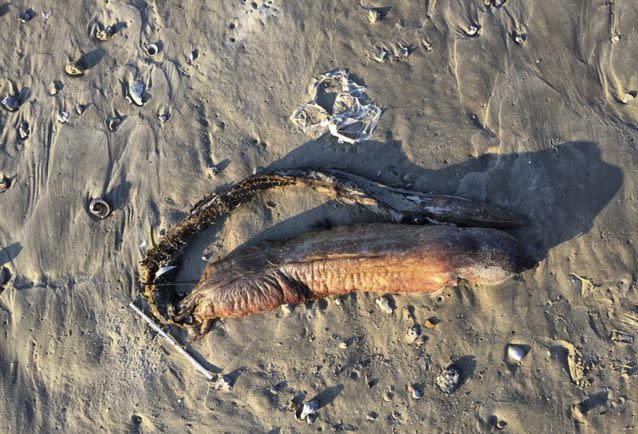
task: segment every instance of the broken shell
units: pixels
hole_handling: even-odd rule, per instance
[[[422,398],[423,397],[423,393],[420,386],[416,384],[412,384],[408,386],[408,390],[411,394],[413,399],[417,400]]]
[[[82,115],[85,110],[87,106],[87,105],[78,103],[78,104],[75,105],[75,110],[78,115]]]
[[[108,118],[105,122],[105,123],[107,127],[111,132],[115,132],[118,128],[122,122],[122,118],[115,116],[117,117]]]
[[[32,19],[36,16],[36,14],[32,9],[28,9],[26,10],[21,12],[17,15],[18,19],[22,24],[26,23]]]
[[[155,44],[149,44],[145,46],[145,50],[146,54],[150,56],[154,56],[158,54],[159,52],[159,47]]]
[[[634,100],[637,96],[638,98],[638,92],[636,91],[630,91],[624,94],[623,97],[621,101],[622,103],[627,104]]]
[[[472,24],[465,30],[465,34],[470,37],[478,36],[480,28],[480,26]]]
[[[108,41],[116,32],[116,30],[114,26],[112,26],[104,27],[100,25],[96,26],[95,37],[98,41],[104,42]]]
[[[217,390],[221,390],[227,392],[231,391],[232,389],[232,380],[229,376],[225,375],[221,376],[220,376],[214,384],[214,389]]]
[[[18,108],[19,104],[19,102],[17,98],[13,96],[7,96],[0,101],[0,104],[7,110],[11,112],[13,112]]]
[[[129,82],[127,99],[130,101],[129,102],[138,106],[143,106],[144,102],[143,98],[145,90],[145,85],[139,81]]]
[[[428,318],[424,323],[424,327],[428,329],[433,329],[440,321],[439,319],[433,316],[433,317]]]
[[[368,10],[368,12],[367,16],[369,23],[373,24],[383,19],[383,13],[381,9],[377,8],[372,8]]]
[[[504,420],[499,419],[496,423],[496,428],[500,430],[504,429],[507,425],[507,422]]]
[[[524,33],[519,32],[515,30],[514,30],[512,34],[513,39],[516,43],[520,45],[526,42],[527,35]]]
[[[458,368],[453,365],[451,365],[444,369],[441,374],[437,377],[435,381],[440,390],[449,395],[455,391],[459,387],[461,380],[461,374]]]
[[[69,113],[66,111],[60,111],[58,114],[57,118],[58,122],[62,123],[66,123],[68,121],[69,117]]]
[[[521,362],[524,357],[528,354],[530,350],[529,346],[523,345],[509,344],[507,347],[507,351],[508,361],[515,364]]]
[[[284,316],[289,316],[292,312],[293,307],[289,304],[283,304],[282,306],[281,304],[281,309]]]
[[[300,418],[301,419],[306,419],[307,416],[316,414],[316,413],[318,409],[318,404],[317,400],[311,400],[304,404],[304,405],[301,411]]]
[[[167,110],[165,110],[161,112],[158,112],[158,118],[161,124],[165,123],[170,117],[170,112]]]
[[[51,10],[45,10],[47,11],[42,11],[42,16],[45,21],[51,16],[52,12]]]
[[[104,200],[100,198],[95,198],[90,202],[89,207],[89,211],[95,216],[101,219],[105,218],[111,213],[111,209],[108,203]]]
[[[65,73],[70,77],[78,77],[84,75],[85,71],[84,67],[78,63],[76,62],[70,62],[65,65]]]
[[[19,137],[23,140],[27,140],[30,135],[30,126],[28,122],[23,120],[18,127],[18,131]]]
[[[393,399],[395,390],[394,387],[395,386],[388,386],[386,391],[384,394],[384,400],[387,402],[391,401]]]
[[[405,337],[405,341],[408,343],[413,343],[418,339],[421,334],[421,332],[420,328],[418,324],[414,325],[408,329]]]
[[[48,93],[50,96],[54,96],[58,94],[59,92],[63,87],[62,83],[56,80],[53,81],[48,84]]]
[[[389,315],[393,313],[394,309],[391,304],[387,297],[380,297],[375,300],[375,302],[380,310]]]
[[[12,184],[12,180],[9,178],[5,176],[4,175],[1,179],[0,177],[0,193],[4,193],[5,192],[10,188]]]

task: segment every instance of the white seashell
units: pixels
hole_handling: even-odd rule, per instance
[[[111,212],[110,205],[106,201],[101,198],[95,198],[90,202],[89,207],[89,211],[95,216],[101,219],[106,218]]]
[[[63,123],[69,122],[68,121],[69,117],[69,113],[66,111],[60,111],[58,114],[57,118],[58,122]]]
[[[15,111],[18,107],[19,103],[17,98],[13,96],[7,96],[0,101],[0,104],[7,110],[11,112]]]
[[[85,74],[85,68],[80,63],[74,62],[70,62],[65,65],[65,73],[70,77],[79,77]]]
[[[285,316],[289,316],[292,312],[293,308],[292,305],[288,304],[283,304],[281,307],[282,312],[284,315]]]
[[[527,35],[524,33],[519,32],[515,30],[512,35],[515,42],[520,45],[526,42]]]
[[[42,16],[44,20],[46,20],[51,16],[52,12],[51,10],[46,10],[48,11],[42,11]]]
[[[75,110],[78,115],[82,115],[85,110],[87,106],[84,104],[79,104],[79,103],[75,105]]]
[[[158,54],[159,52],[159,47],[155,44],[149,44],[145,46],[144,49],[147,55],[152,56],[154,56]]]
[[[48,85],[48,95],[53,96],[57,95],[62,88],[62,83],[56,80],[55,81],[51,81]]]
[[[128,90],[128,98],[130,102],[138,106],[143,106],[144,102],[143,98],[145,91],[145,86],[142,82],[138,81],[134,81],[129,83]]]
[[[417,400],[422,398],[423,397],[423,393],[421,389],[422,388],[417,385],[409,385],[408,390],[411,394],[413,399]]]
[[[311,400],[304,404],[303,408],[302,408],[300,416],[299,415],[300,419],[306,419],[307,416],[316,414],[316,413],[318,409],[318,402],[315,400]]]
[[[375,302],[380,310],[385,313],[389,315],[393,313],[394,309],[391,304],[387,297],[380,297],[375,300]]]
[[[529,353],[530,349],[528,346],[512,344],[509,344],[507,348],[507,355],[510,362],[518,363],[518,362],[522,361],[525,356]]]

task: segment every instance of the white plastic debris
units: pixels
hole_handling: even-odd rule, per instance
[[[342,68],[321,75],[312,86],[311,91],[313,98],[294,112],[291,119],[305,134],[314,139],[319,137],[328,131],[334,136],[338,138],[340,143],[355,143],[368,139],[379,121],[382,111],[380,107],[369,102],[365,87],[359,85],[350,79],[348,72]]]

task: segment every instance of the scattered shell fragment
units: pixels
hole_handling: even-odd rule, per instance
[[[163,124],[164,123],[170,119],[170,111],[167,109],[164,110],[157,113],[159,114],[157,115],[160,122],[161,123]]]
[[[616,33],[610,38],[611,43],[616,44],[619,42],[620,42],[621,37],[620,34]]]
[[[372,421],[376,420],[378,416],[378,413],[374,411],[369,411],[368,413],[367,411],[366,418],[367,420]]]
[[[478,36],[480,28],[480,26],[472,24],[471,23],[465,31],[465,34],[470,37],[473,37]]]
[[[87,105],[78,103],[78,104],[75,105],[75,110],[78,115],[79,115],[83,114],[86,109]]]
[[[109,204],[105,200],[101,198],[95,198],[90,202],[89,207],[89,211],[95,216],[101,219],[105,218],[111,213],[111,209]]]
[[[390,58],[390,54],[389,50],[385,47],[379,44],[372,47],[368,54],[371,59],[377,62],[382,63]]]
[[[131,103],[140,106],[144,106],[144,100],[145,86],[142,82],[138,81],[133,81],[129,83],[128,88],[127,100]]]
[[[631,344],[634,342],[634,335],[618,330],[612,330],[610,334],[610,339],[615,342]]]
[[[433,316],[429,318],[424,322],[424,327],[428,329],[432,329],[436,327],[436,325],[440,323],[440,320],[437,318]]]
[[[507,426],[507,422],[505,420],[499,419],[496,423],[495,425],[497,429],[501,430],[505,428]]]
[[[422,398],[423,396],[422,386],[416,384],[412,384],[408,386],[408,391],[410,392],[413,399],[418,400]]]
[[[394,387],[395,386],[388,386],[386,391],[384,394],[384,400],[386,401],[390,401],[393,399],[395,390]]]
[[[116,33],[116,29],[115,26],[111,25],[111,26],[104,27],[101,25],[97,25],[95,33],[95,37],[98,41],[105,42],[111,39],[114,34]]]
[[[421,331],[419,326],[420,325],[416,324],[414,325],[408,329],[405,337],[405,341],[410,344],[415,342],[419,337],[421,335]]]
[[[17,98],[18,97],[13,96],[8,96],[3,98],[0,102],[1,105],[7,110],[11,112],[15,112],[19,105],[19,102]]]
[[[383,11],[379,8],[372,8],[368,10],[368,12],[367,16],[369,23],[373,24],[383,19]]]
[[[526,345],[512,344],[508,344],[507,349],[507,354],[508,362],[514,364],[518,364],[526,357],[530,350],[530,347]]]
[[[440,390],[449,395],[453,393],[459,386],[461,381],[461,373],[457,367],[453,365],[450,365],[442,371],[442,373],[437,377],[435,381]]]
[[[69,113],[66,111],[63,110],[58,113],[57,118],[58,122],[63,123],[63,124],[67,122],[68,122],[69,117]]]
[[[62,83],[57,80],[53,80],[55,81],[51,81],[48,85],[47,91],[50,96],[54,96],[58,94],[59,92],[63,87]]]
[[[282,312],[284,315],[285,316],[289,316],[292,312],[293,308],[292,305],[288,304],[283,304],[281,307]]]
[[[566,341],[557,341],[567,352],[567,363],[570,377],[573,383],[580,387],[586,387],[589,383],[586,377],[591,368],[591,363],[585,361],[580,351],[572,344]]]
[[[380,310],[386,314],[391,315],[394,311],[394,309],[388,298],[384,296],[383,296],[376,299],[375,302]]]
[[[70,62],[65,65],[65,73],[70,77],[79,77],[84,75],[85,71],[84,67],[80,64],[77,62]]]
[[[637,97],[638,97],[638,91],[629,91],[623,95],[621,102],[625,104],[629,104],[632,101]]]
[[[105,123],[107,127],[111,132],[115,132],[121,124],[123,120],[122,118],[118,116],[113,116],[115,117],[108,118],[105,122]]]
[[[33,19],[36,15],[36,13],[31,9],[27,9],[27,10],[20,12],[17,16],[19,21],[24,24],[28,22]]]
[[[0,193],[4,193],[5,192],[11,187],[12,183],[12,179],[5,176],[2,176],[0,179]]]
[[[145,46],[144,49],[147,55],[152,56],[154,56],[158,54],[159,52],[159,47],[155,44],[149,44]]]
[[[42,11],[42,16],[45,21],[51,16],[52,12],[51,10],[44,10],[46,11]]]
[[[18,134],[21,140],[25,140],[29,137],[31,132],[29,123],[25,120],[24,120],[19,124],[18,129]]]
[[[302,409],[300,415],[299,414],[300,419],[304,419],[308,416],[310,415],[317,414],[316,413],[318,409],[318,401],[316,400],[311,400],[304,404]]]
[[[520,45],[526,42],[527,36],[525,33],[520,32],[516,30],[514,30],[512,34],[513,39],[516,43]]]
[[[213,386],[215,390],[221,390],[225,392],[228,392],[232,390],[232,378],[226,375],[221,375],[215,382]]]

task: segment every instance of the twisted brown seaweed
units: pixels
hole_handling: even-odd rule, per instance
[[[155,319],[163,323],[173,323],[160,311],[156,297],[158,288],[154,284],[155,276],[160,268],[171,263],[191,238],[219,218],[225,216],[263,191],[286,186],[307,186],[341,203],[361,205],[369,208],[386,219],[399,223],[411,223],[415,224],[445,222],[466,226],[505,228],[521,226],[525,223],[522,218],[498,207],[481,202],[453,196],[421,193],[387,186],[343,171],[331,169],[288,169],[254,175],[232,186],[222,193],[208,195],[194,206],[189,215],[170,229],[157,245],[146,250],[140,265],[140,277],[144,287],[143,294]]]

